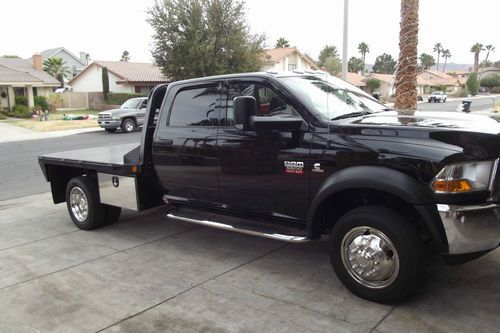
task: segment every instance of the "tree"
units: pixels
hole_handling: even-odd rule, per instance
[[[17,55],[13,55],[5,54],[7,55],[3,55],[2,58],[13,58],[17,59],[21,58]]]
[[[358,46],[358,50],[360,53],[362,57],[363,65],[363,71],[365,67],[366,54],[370,52],[369,50],[369,46],[365,42],[361,42]]]
[[[391,55],[384,53],[376,58],[375,63],[373,67],[373,72],[378,73],[392,74],[395,72],[397,63]]]
[[[283,37],[281,37],[277,39],[275,46],[275,48],[283,48],[290,47],[289,42],[288,40]]]
[[[478,70],[479,58],[480,52],[484,50],[483,45],[479,43],[476,43],[471,47],[470,52],[474,53],[474,72],[477,72]]]
[[[443,72],[445,72],[446,65],[447,63],[447,59],[451,57],[451,51],[450,53],[449,49],[444,49],[442,52],[443,58],[445,59],[444,62],[443,68]]]
[[[430,68],[436,64],[435,58],[431,55],[426,53],[422,53],[419,58],[421,65],[424,70],[429,70]]]
[[[130,61],[130,55],[128,51],[126,50],[124,51],[123,51],[120,61],[126,62]]]
[[[490,52],[494,52],[495,51],[495,47],[493,45],[489,44],[490,45],[486,45],[485,48],[487,52],[485,59],[485,64],[489,63],[488,62],[488,57],[489,59]]]
[[[485,87],[491,88],[496,87],[500,87],[500,75],[494,74],[481,79],[480,84],[480,86]]]
[[[337,74],[337,73],[341,72],[342,68],[342,64],[339,58],[337,57],[330,56],[324,60],[322,68],[323,68],[329,73],[333,75]]]
[[[105,100],[107,100],[109,92],[109,76],[107,67],[103,67],[102,70],[102,79],[103,95]]]
[[[359,72],[364,70],[364,64],[362,59],[354,57],[352,57],[349,59],[348,66],[348,71],[351,72]]]
[[[318,59],[318,63],[319,67],[326,67],[325,62],[327,58],[339,58],[337,47],[333,45],[325,45],[321,51],[320,52]]]
[[[174,80],[220,74],[243,72],[249,72],[261,70],[264,61],[263,52],[265,39],[263,35],[251,35],[245,18],[244,3],[233,0],[155,0],[153,6],[147,10],[148,20],[153,30],[153,45],[152,54],[156,64],[160,66],[166,76]]]
[[[443,49],[443,48],[442,44],[438,42],[434,45],[433,52],[437,52],[437,64],[436,71],[439,71],[440,55]]]
[[[43,70],[54,77],[59,81],[61,85],[59,86],[64,87],[64,80],[68,75],[70,73],[68,69],[65,65],[65,63],[62,58],[52,57],[43,61],[43,66],[44,66]]]
[[[500,68],[500,59],[499,61],[495,61],[493,64],[493,67]]]
[[[366,85],[369,90],[372,95],[374,91],[380,88],[381,83],[380,81],[376,79],[371,78],[366,81]]]
[[[417,47],[418,39],[419,15],[418,17],[419,0],[401,0],[401,16],[399,40],[399,62],[395,82],[396,89],[395,110],[413,114],[417,108],[417,90],[418,58]]]
[[[476,72],[474,72],[470,74],[466,82],[466,85],[468,90],[472,95],[476,95],[478,91],[479,87],[479,85],[478,76]]]

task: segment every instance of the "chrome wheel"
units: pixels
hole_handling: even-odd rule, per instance
[[[82,222],[86,220],[88,216],[88,202],[87,198],[84,193],[80,187],[73,187],[70,192],[70,205],[73,216],[80,222]]]
[[[129,120],[125,120],[124,127],[125,127],[125,131],[128,132],[132,132],[134,130],[135,126],[134,122],[132,120],[128,119]]]
[[[350,276],[363,286],[374,289],[384,288],[392,284],[398,276],[400,266],[398,254],[395,247],[388,237],[381,231],[371,227],[366,226],[362,226],[351,229],[344,237],[341,246],[341,254],[343,264]]]

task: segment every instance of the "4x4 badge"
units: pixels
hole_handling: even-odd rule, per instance
[[[324,171],[325,170],[321,169],[321,167],[320,163],[314,163],[312,171],[318,173],[323,173]]]

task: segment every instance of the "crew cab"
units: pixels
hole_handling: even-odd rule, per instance
[[[439,102],[437,103],[446,102],[447,96],[448,95],[444,92],[440,91],[434,91],[436,92],[432,92],[432,94],[428,97],[428,101],[429,103],[434,102]]]
[[[143,125],[147,104],[147,97],[139,97],[137,98],[132,98],[124,102],[118,109],[114,109],[101,112],[98,115],[98,125],[102,128],[111,133],[116,131],[120,127],[124,133],[128,133],[132,132],[139,126]]]
[[[54,204],[65,202],[72,220],[81,229],[89,230],[113,223],[119,218],[121,208],[143,211],[161,205],[165,206],[167,218],[173,222],[177,220],[284,241],[302,243],[329,236],[331,264],[341,282],[356,295],[377,302],[390,303],[403,299],[411,293],[429,266],[439,255],[456,263],[473,259],[497,248],[500,242],[500,123],[486,116],[449,112],[417,112],[413,115],[404,115],[390,109],[359,89],[337,78],[315,73],[248,73],[192,79],[157,86],[150,95],[140,145],[109,146],[39,156],[39,163],[51,187]]]

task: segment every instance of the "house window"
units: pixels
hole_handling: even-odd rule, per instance
[[[288,67],[288,71],[292,71],[297,69],[297,65],[295,64],[289,64]]]

